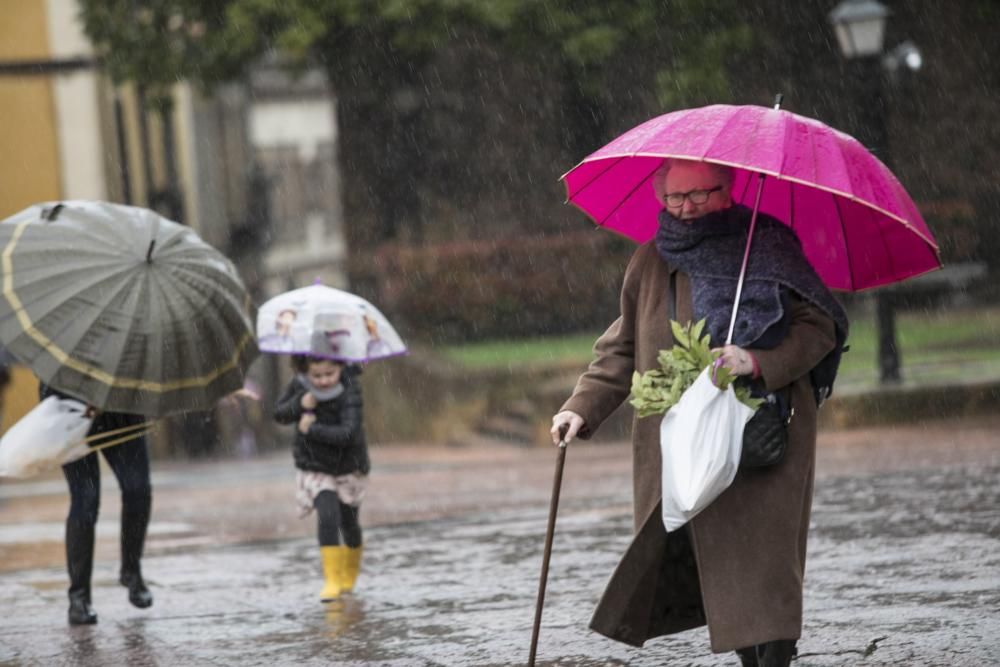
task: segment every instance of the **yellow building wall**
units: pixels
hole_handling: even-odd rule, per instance
[[[47,58],[50,52],[49,48],[45,6],[44,0],[0,0],[0,13],[5,19],[0,22],[0,58],[7,60],[19,59],[24,60],[32,59],[36,60]]]
[[[60,199],[60,181],[54,119],[52,115],[52,94],[47,80],[43,78],[25,79],[2,77],[0,83],[0,142],[3,158],[0,162],[0,218],[5,218],[36,202]]]
[[[20,365],[14,365],[11,369],[11,383],[0,392],[0,409],[2,417],[0,421],[0,432],[4,432],[33,407],[38,403],[38,380],[30,370]]]
[[[0,218],[6,217],[38,201],[59,199],[61,195],[58,143],[53,95],[49,79],[45,76],[0,77],[0,203]],[[44,60],[50,56],[44,0],[0,0],[0,61]],[[0,427],[4,431],[37,403],[37,380],[27,368],[17,365],[11,369],[12,381],[2,392],[2,419]]]
[[[44,76],[17,77],[3,76],[0,80],[0,143],[3,158],[0,162],[0,217],[6,217],[38,201],[58,199],[60,195],[60,172],[53,97],[49,79]],[[47,58],[49,50],[44,0],[0,0],[0,61],[38,60]]]

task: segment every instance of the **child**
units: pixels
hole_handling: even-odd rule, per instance
[[[362,533],[359,521],[359,506],[366,489],[370,465],[362,423],[362,399],[355,369],[327,359],[297,355],[292,357],[292,365],[297,374],[279,400],[275,410],[275,420],[284,424],[295,423],[294,458],[297,470],[297,500],[302,518],[315,508],[318,518],[318,533],[325,583],[320,595],[321,601],[328,602],[351,590],[359,573],[362,550]]]

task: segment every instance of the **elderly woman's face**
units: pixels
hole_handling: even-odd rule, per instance
[[[713,212],[727,208],[732,205],[730,194],[720,174],[713,168],[705,163],[686,161],[676,161],[667,173],[665,179],[664,204],[673,217],[683,220],[692,220]]]

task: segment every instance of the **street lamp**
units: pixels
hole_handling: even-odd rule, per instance
[[[842,54],[849,59],[881,55],[882,52],[885,24],[890,13],[888,8],[875,0],[845,0],[832,10],[829,17],[835,31]]]
[[[922,55],[912,42],[905,41],[884,55],[883,48],[885,28],[890,12],[886,6],[876,0],[844,0],[829,13],[843,57],[865,67],[867,74],[861,80],[872,88],[865,97],[869,102],[858,106],[858,115],[863,116],[860,131],[868,140],[869,147],[891,169],[888,151],[888,135],[882,83],[883,72],[894,78],[902,67],[915,71],[922,66]],[[899,351],[896,340],[894,305],[890,294],[880,291],[875,294],[877,317],[879,378],[883,384],[901,382]]]

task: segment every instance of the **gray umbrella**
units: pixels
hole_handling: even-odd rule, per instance
[[[221,397],[241,387],[247,367],[257,355],[247,293],[231,261],[200,239],[191,229],[165,219],[147,209],[90,201],[72,201],[32,206],[0,223],[0,274],[3,297],[0,301],[0,342],[45,383],[100,408],[155,417],[187,410],[208,409]]]

